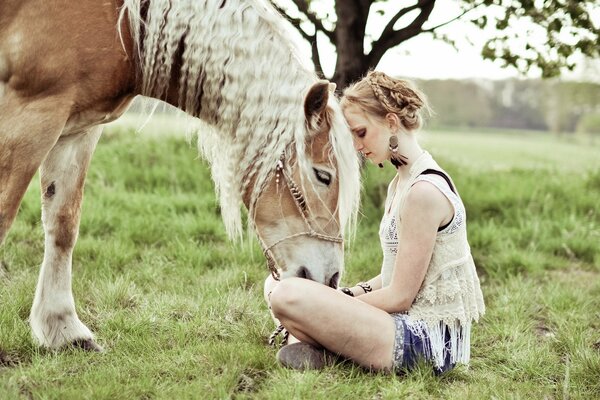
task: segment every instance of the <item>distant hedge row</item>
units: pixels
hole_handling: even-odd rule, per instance
[[[578,132],[600,135],[600,84],[575,82],[564,82],[553,80],[519,80],[515,79],[498,81],[484,80],[424,80],[414,79],[418,86],[425,92],[432,106],[434,113],[428,120],[429,127],[487,128],[518,129],[573,133]],[[131,112],[148,113],[152,108],[154,102],[136,100],[130,108]],[[157,113],[175,113],[174,108],[162,103],[156,109]]]
[[[429,126],[458,127],[482,127],[542,130],[557,132],[579,132],[600,134],[600,84],[591,83],[512,79],[500,81],[472,80],[415,80],[427,95],[436,114],[429,120]]]

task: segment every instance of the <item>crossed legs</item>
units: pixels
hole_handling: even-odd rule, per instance
[[[395,339],[395,324],[393,318],[386,312],[324,285],[309,280],[297,278],[289,278],[272,285],[270,304],[273,314],[294,337],[303,342],[317,346],[321,346],[334,353],[339,354],[354,361],[364,367],[376,370],[390,370],[393,366],[393,354]]]

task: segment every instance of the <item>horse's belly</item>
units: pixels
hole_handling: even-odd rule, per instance
[[[80,133],[95,125],[108,123],[117,119],[126,111],[134,97],[134,95],[128,95],[121,98],[117,99],[110,103],[110,106],[108,110],[103,107],[102,109],[90,109],[79,112],[70,116],[63,130],[62,136],[65,136]]]

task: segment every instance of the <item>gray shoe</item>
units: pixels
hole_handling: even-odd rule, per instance
[[[336,357],[325,349],[319,349],[309,344],[301,342],[297,342],[283,346],[276,355],[277,359],[283,366],[297,370],[318,369],[333,365],[336,361]]]

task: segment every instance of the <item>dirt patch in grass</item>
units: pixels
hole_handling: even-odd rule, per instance
[[[541,321],[536,324],[535,329],[534,331],[537,336],[541,338],[553,338],[556,336],[554,332]]]
[[[249,368],[251,369],[246,369],[239,375],[237,383],[234,389],[234,393],[254,393],[258,391],[262,383],[266,377],[266,372],[260,370]]]
[[[0,350],[0,368],[5,368],[12,367],[18,364],[18,360],[11,356],[7,353],[1,349]]]

